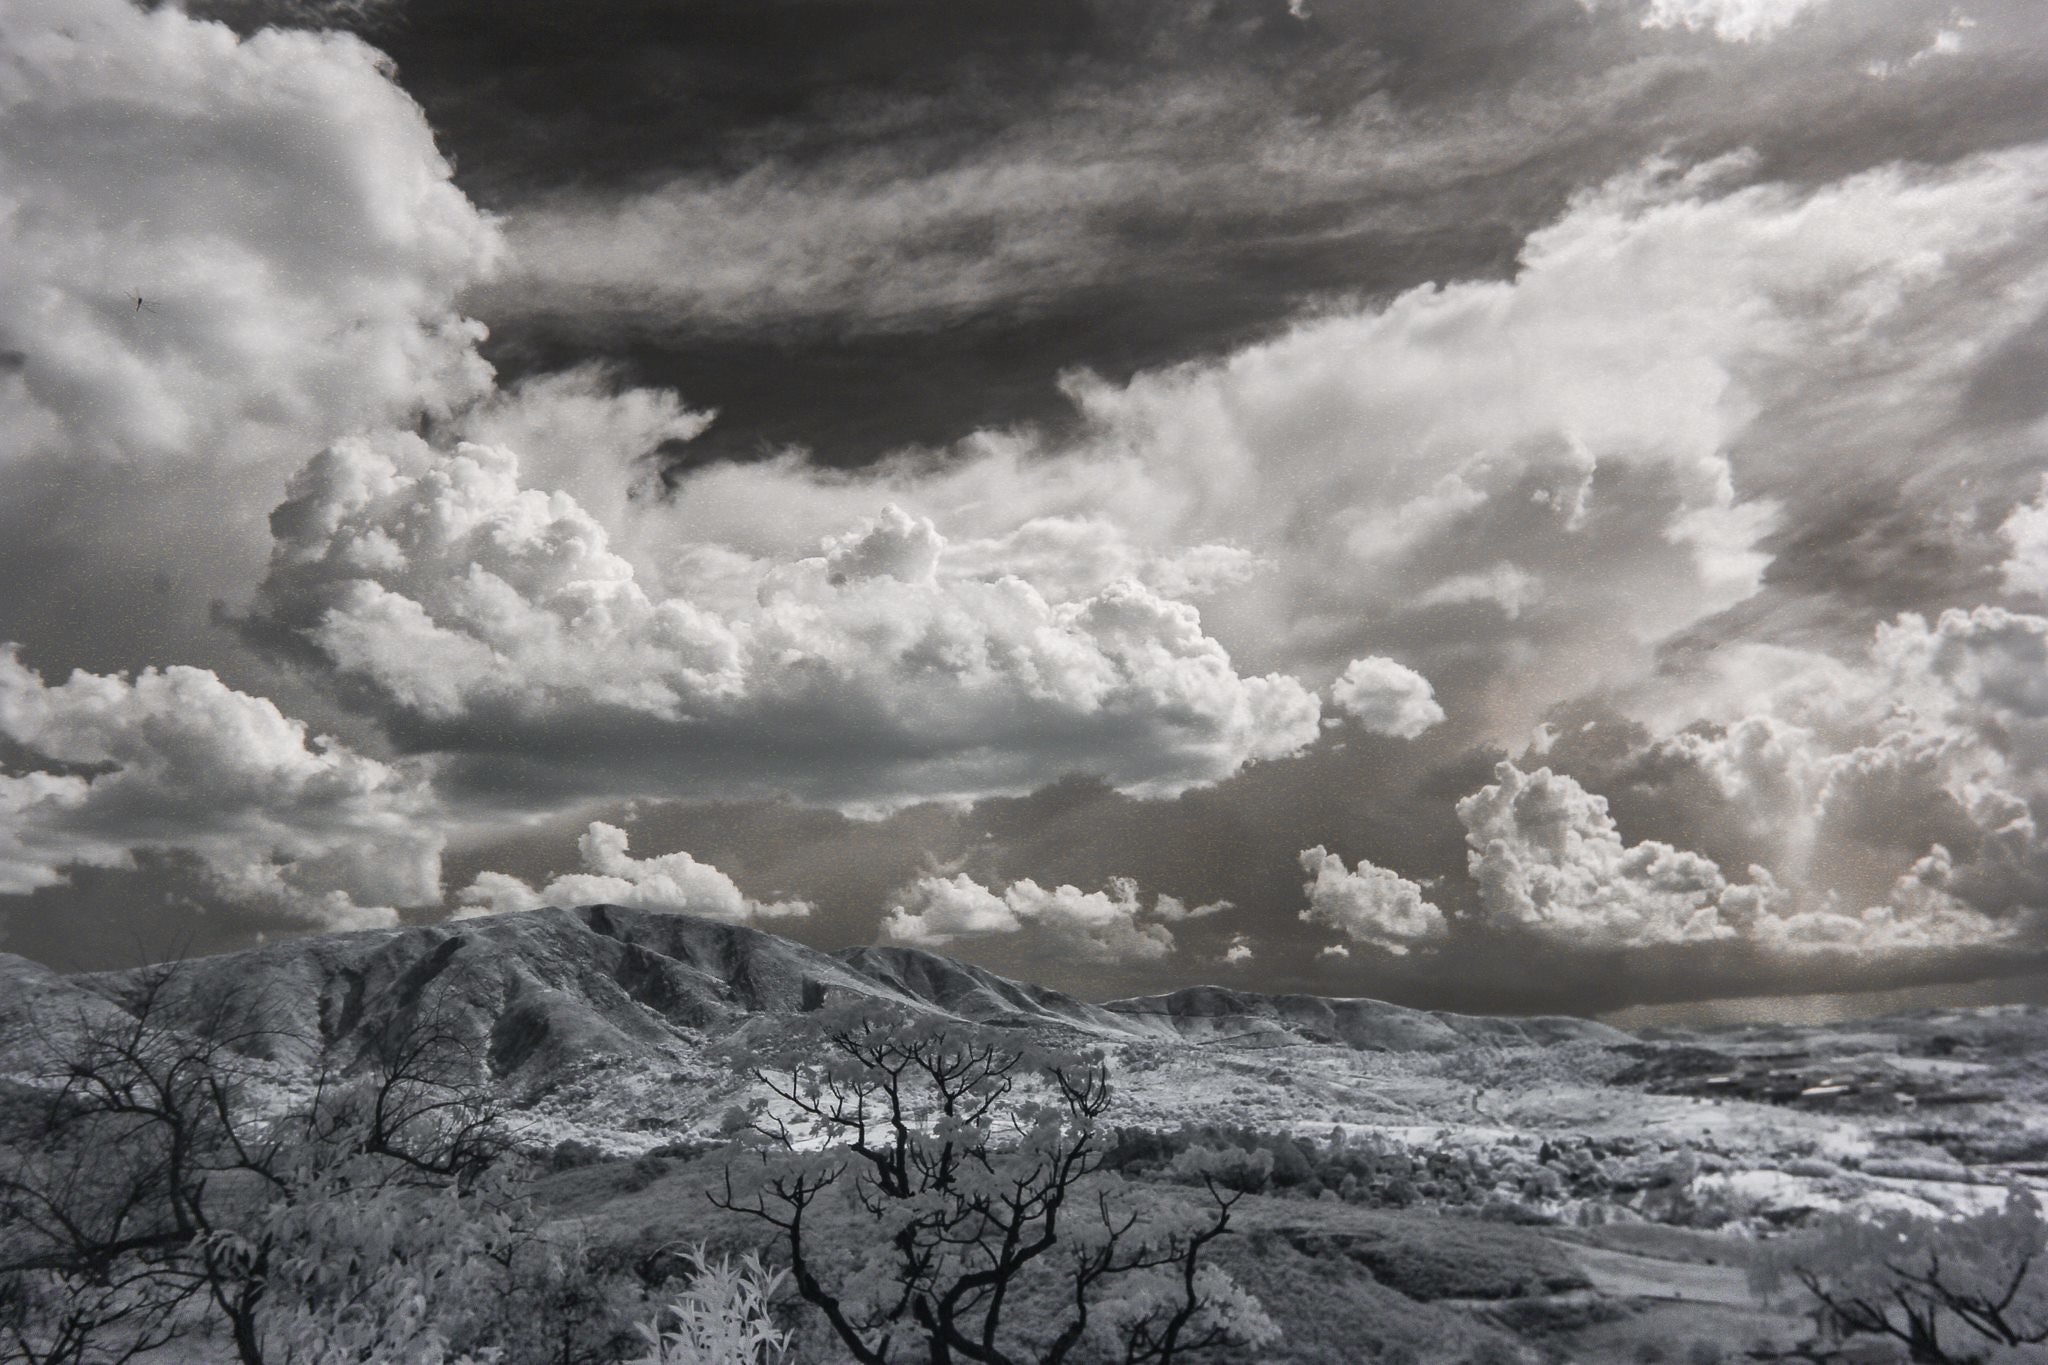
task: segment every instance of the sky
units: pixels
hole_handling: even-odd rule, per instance
[[[2048,15],[2035,0],[817,0],[187,0],[13,0],[0,14],[0,950],[80,971],[314,934],[606,901],[751,924],[819,946],[912,944],[1098,999],[1209,983],[1484,1011],[1596,1011],[1763,998],[2048,976]]]

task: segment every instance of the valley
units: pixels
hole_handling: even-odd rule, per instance
[[[502,1103],[511,1142],[538,1164],[531,1195],[548,1216],[628,1260],[683,1242],[763,1247],[757,1230],[706,1203],[747,1113],[769,1097],[728,1059],[824,1010],[865,1003],[1035,1046],[1099,1050],[1113,1084],[1111,1169],[1150,1199],[1182,1199],[1193,1151],[1247,1192],[1217,1257],[1282,1326],[1280,1341],[1242,1359],[1279,1362],[1887,1359],[1881,1340],[1826,1343],[1796,1295],[1773,1299],[1754,1288],[1753,1263],[1843,1211],[1946,1220],[1976,1215],[2048,1180],[2048,1018],[2026,1006],[1940,1011],[1853,1024],[1627,1032],[1580,1018],[1488,1019],[1411,1010],[1376,1002],[1201,989],[1091,1004],[913,948],[865,948],[827,954],[758,931],[685,916],[589,907],[304,940],[182,964],[162,978],[155,1005],[173,1027],[201,1029],[226,998],[259,1012],[267,1024],[251,1056],[251,1102],[283,1109],[428,1025],[473,1040],[481,1078]],[[32,1095],[68,1039],[131,1008],[148,972],[64,977],[18,958],[0,960],[0,1036],[11,1095]]]

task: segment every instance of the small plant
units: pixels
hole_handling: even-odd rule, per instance
[[[775,1327],[770,1312],[771,1301],[784,1280],[786,1272],[766,1270],[756,1254],[749,1252],[736,1263],[726,1256],[712,1261],[701,1245],[684,1255],[692,1268],[689,1287],[650,1322],[636,1323],[635,1329],[649,1346],[645,1353],[633,1358],[627,1365],[781,1365],[789,1359],[790,1334]]]

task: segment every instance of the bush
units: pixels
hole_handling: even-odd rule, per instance
[[[769,1272],[752,1252],[736,1263],[726,1256],[711,1262],[701,1245],[684,1255],[690,1266],[689,1288],[669,1303],[655,1319],[634,1324],[648,1349],[626,1365],[778,1365],[789,1357],[790,1335],[775,1328],[770,1310],[771,1301],[786,1276],[781,1271]]]

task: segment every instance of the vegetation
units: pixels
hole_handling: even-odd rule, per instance
[[[293,1361],[435,1365],[469,1358],[568,1365],[612,1359],[632,1293],[594,1273],[583,1247],[545,1231],[516,1191],[503,1118],[489,1097],[474,1050],[426,1010],[406,1035],[366,1057],[351,1076],[323,1070],[305,1095],[267,1096],[264,1057],[304,1043],[266,1025],[260,1004],[220,998],[172,1026],[165,1007],[179,983],[169,968],[148,976],[122,1011],[51,1044],[46,1088],[12,1108],[0,1163],[0,1358],[51,1365],[125,1361],[182,1338],[215,1338],[243,1365]],[[541,1312],[545,1331],[508,1315]]]
[[[2014,1187],[2001,1207],[1944,1223],[1891,1211],[1867,1217],[1841,1213],[1825,1221],[1812,1236],[1757,1263],[1756,1282],[1761,1291],[1778,1296],[1796,1284],[1831,1335],[1872,1334],[1898,1341],[1918,1365],[1958,1365],[1962,1362],[2038,1361],[2048,1340],[2048,1273],[2042,1262],[2048,1247],[2048,1225],[2032,1192]]]
[[[910,1361],[1056,1365],[1081,1358],[1164,1365],[1225,1344],[1266,1341],[1278,1334],[1259,1306],[1204,1255],[1227,1230],[1238,1193],[1205,1177],[1206,1212],[1139,1199],[1103,1169],[1112,1138],[1102,1122],[1112,1099],[1108,1068],[1100,1056],[1042,1051],[981,1030],[871,1008],[832,1010],[812,1026],[740,1057],[741,1064],[775,1097],[750,1124],[759,1168],[728,1180],[716,1203],[775,1228],[801,1297],[824,1315],[840,1343],[863,1365]],[[834,1255],[813,1235],[817,1223],[834,1218],[857,1220],[874,1231],[852,1255]]]
[[[757,1256],[709,1258],[701,1245],[686,1255],[692,1269],[689,1285],[654,1320],[634,1325],[649,1348],[626,1365],[782,1365],[791,1355],[791,1334],[774,1326],[770,1307],[786,1274],[766,1269]]]
[[[606,1149],[602,1128],[549,1128],[545,1112],[506,1108],[474,1009],[409,982],[391,1012],[341,1046],[278,1026],[290,1012],[224,993],[232,979],[163,969],[109,1004],[94,996],[73,1027],[45,1018],[42,1073],[0,1079],[0,1363],[104,1365],[177,1359],[264,1365],[968,1365],[1133,1365],[1210,1359],[1220,1365],[1861,1359],[1880,1338],[1920,1365],[2048,1359],[2047,1218],[2027,1193],[1965,1218],[1823,1215],[1863,1178],[1894,1175],[1913,1161],[1951,1177],[1931,1114],[1864,1154],[1826,1148],[1805,1134],[1776,1148],[1773,1167],[1745,1164],[1709,1127],[1540,1135],[1426,1122],[1285,1132],[1240,1121],[1121,1127],[1105,1057],[1039,1046],[1035,1033],[867,1008],[757,1017],[741,1029],[729,1081],[701,1065],[632,1096],[632,1127],[667,1139],[633,1156]],[[730,1104],[716,1134],[645,1120],[668,1097],[700,1117]],[[1453,1062],[1431,1057],[1417,1095],[1437,1094]],[[1488,1055],[1464,1066],[1495,1087],[1506,1064]],[[599,1064],[571,1079],[601,1090],[615,1074]],[[1765,1312],[1755,1294],[1807,1313]]]
[[[751,1142],[728,1149],[718,1202],[776,1230],[783,1267],[695,1250],[624,1258],[541,1216],[525,1193],[536,1176],[593,1159],[577,1149],[522,1155],[510,1116],[495,1102],[478,1045],[428,1002],[345,1071],[320,1070],[309,1087],[281,1090],[269,1059],[320,1048],[269,1024],[261,1003],[223,998],[197,1008],[173,968],[149,975],[122,1007],[46,1039],[42,1084],[11,1091],[0,1158],[0,1358],[42,1365],[118,1365],[177,1342],[247,1365],[360,1362],[394,1365],[711,1365],[786,1365],[796,1336],[775,1319],[807,1303],[857,1360],[1176,1362],[1223,1343],[1270,1340],[1271,1322],[1205,1255],[1228,1228],[1237,1193],[1210,1182],[1203,1212],[1135,1192],[1105,1167],[1110,1083],[1101,1058],[1041,1052],[977,1030],[940,1028],[892,1015],[844,1013],[747,1060],[776,1095],[780,1111],[751,1116]],[[645,1188],[704,1148],[687,1144],[627,1162],[625,1189]]]

